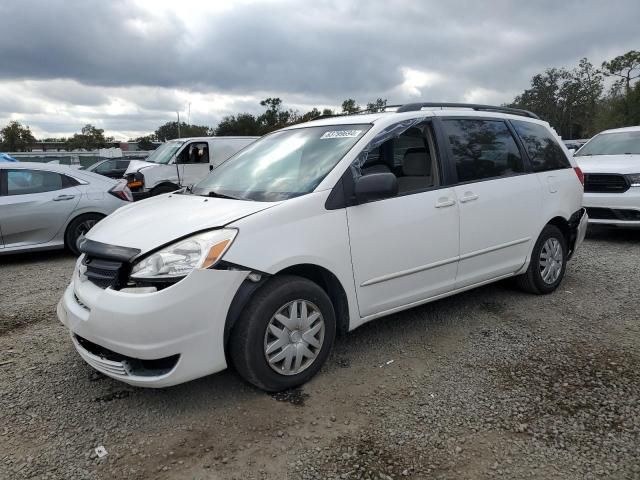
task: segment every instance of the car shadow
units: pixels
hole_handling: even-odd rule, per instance
[[[7,265],[14,265],[52,261],[67,259],[75,259],[76,257],[71,253],[66,250],[48,250],[44,251],[39,251],[17,252],[16,253],[0,255],[0,266]]]

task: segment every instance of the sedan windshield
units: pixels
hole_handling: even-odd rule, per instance
[[[277,201],[291,198],[312,192],[341,159],[366,132],[371,125],[360,124],[356,125],[321,126],[301,128],[276,132],[266,136],[247,147],[215,169],[191,190],[196,194],[262,201]]]
[[[640,154],[640,131],[636,132],[625,132],[600,134],[595,137],[580,149],[575,156],[611,155]]]
[[[184,141],[170,141],[161,145],[148,156],[145,160],[149,162],[163,164],[167,164],[173,157],[176,152],[184,143]]]

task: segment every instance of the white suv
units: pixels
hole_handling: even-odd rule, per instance
[[[90,365],[107,375],[133,385],[156,387],[172,385],[223,370],[230,361],[243,378],[264,390],[276,391],[302,384],[318,372],[330,352],[336,333],[350,331],[371,320],[511,276],[528,291],[540,294],[553,292],[562,281],[567,261],[584,238],[587,218],[582,206],[581,174],[549,125],[524,111],[478,105],[429,103],[400,106],[394,111],[319,119],[268,134],[221,165],[190,191],[168,194],[120,209],[88,232],[71,282],[58,306],[59,319],[69,328],[75,348]]]
[[[589,215],[589,223],[625,227],[640,227],[640,126],[603,131],[594,137],[575,154],[575,160],[585,174],[585,187],[584,204]]]

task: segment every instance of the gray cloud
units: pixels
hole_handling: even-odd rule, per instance
[[[116,124],[112,114],[102,107],[115,97],[138,106],[138,113],[127,113],[117,122],[117,130],[141,130],[148,117],[163,119],[184,106],[185,95],[202,93],[231,96],[227,108],[260,109],[245,97],[281,96],[289,105],[335,105],[348,96],[364,101],[381,96],[398,103],[420,97],[432,100],[461,100],[474,92],[505,101],[526,87],[531,76],[549,66],[572,66],[585,55],[596,63],[639,46],[640,3],[634,0],[618,0],[609,2],[569,0],[564,2],[545,0],[533,2],[419,1],[365,2],[325,0],[305,2],[290,1],[232,4],[229,8],[199,11],[191,7],[188,15],[178,16],[149,2],[146,6],[126,0],[25,0],[0,3],[0,18],[6,19],[0,44],[0,81],[43,80],[49,83],[31,91],[51,101],[96,108],[96,116]],[[437,80],[416,85],[412,91],[402,87],[407,69],[426,73]],[[226,111],[197,113],[203,122],[218,120]],[[0,104],[0,111],[11,112],[6,100]]]

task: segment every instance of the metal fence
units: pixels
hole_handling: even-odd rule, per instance
[[[103,157],[99,155],[97,151],[92,152],[13,152],[8,154],[14,158],[22,162],[57,163],[65,165],[79,165],[85,168],[97,162],[111,157]],[[144,159],[149,155],[149,151],[137,151],[133,152],[122,152],[122,158],[131,160],[136,159]]]

